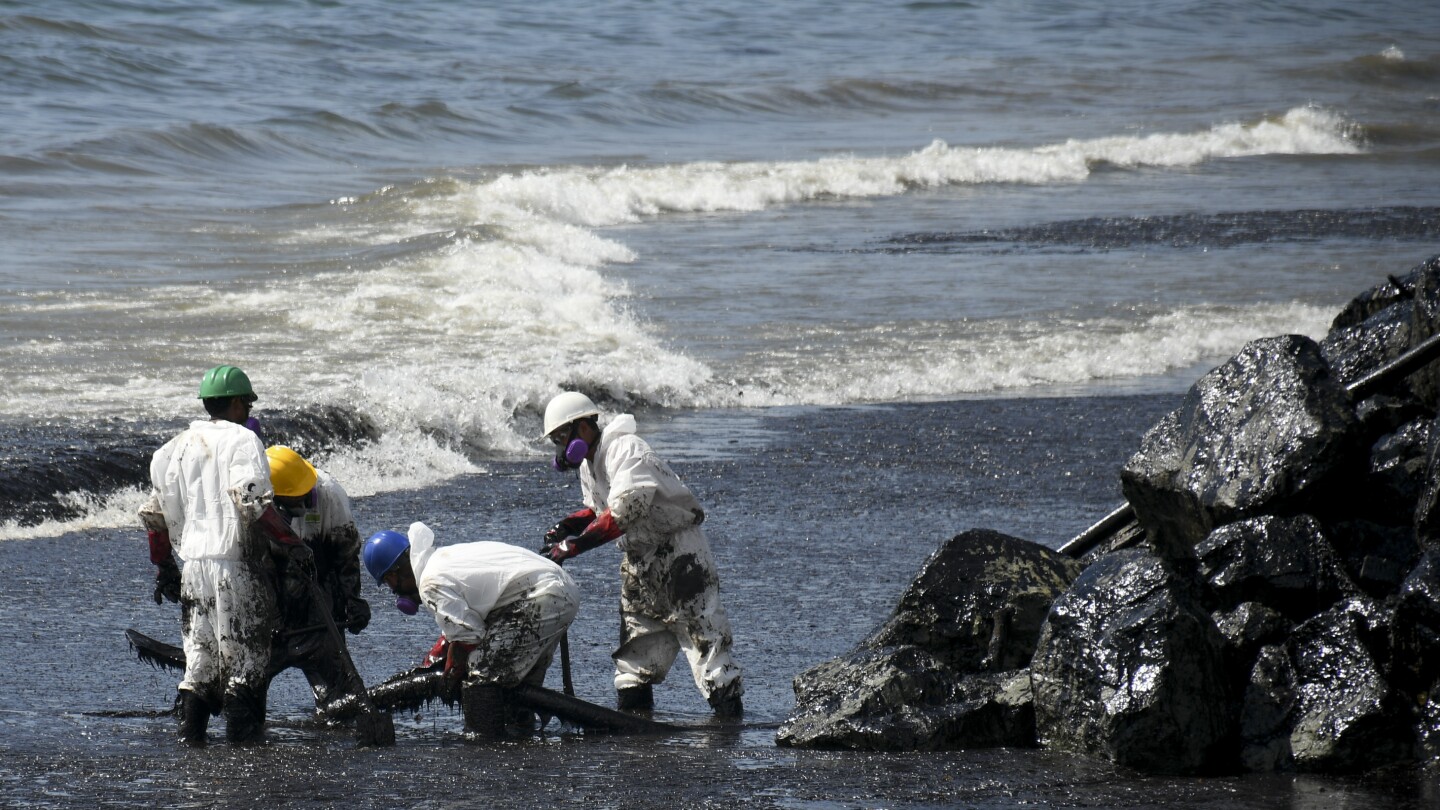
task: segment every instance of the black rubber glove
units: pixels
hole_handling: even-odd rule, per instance
[[[167,600],[174,603],[179,601],[181,590],[181,573],[173,558],[165,562],[157,565],[156,579],[153,598],[157,606]]]
[[[587,508],[571,514],[557,523],[544,534],[544,545],[540,553],[545,556],[550,556],[549,549],[561,541],[569,537],[580,534],[595,518],[595,513]]]
[[[346,605],[346,618],[345,627],[352,634],[358,634],[369,624],[371,617],[371,610],[367,601],[361,598],[350,598]]]

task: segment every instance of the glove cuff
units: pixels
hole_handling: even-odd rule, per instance
[[[148,530],[147,535],[149,549],[150,561],[157,565],[174,564],[172,555],[174,551],[167,531]]]
[[[611,511],[607,509],[587,525],[582,535],[587,540],[593,536],[595,540],[585,550],[620,537],[624,532],[618,525]]]

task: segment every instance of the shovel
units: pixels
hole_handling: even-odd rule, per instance
[[[563,689],[565,695],[573,697],[575,693],[571,673],[570,654],[568,640],[568,628],[562,632],[559,644],[561,656]],[[563,566],[563,560],[557,564]]]

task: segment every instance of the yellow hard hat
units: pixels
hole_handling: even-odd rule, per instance
[[[269,462],[272,485],[276,496],[285,497],[299,497],[308,494],[314,487],[318,479],[318,475],[314,467],[296,452],[286,446],[272,446],[265,451]]]

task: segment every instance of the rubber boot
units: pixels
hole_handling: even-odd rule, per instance
[[[228,691],[225,696],[223,714],[226,724],[226,740],[233,745],[245,745],[260,742],[263,737],[263,730],[265,711],[265,694],[253,688],[241,686]]]
[[[654,708],[653,689],[651,684],[646,683],[635,687],[625,687],[617,689],[617,709],[624,711],[650,711]]]
[[[207,743],[207,729],[210,712],[209,704],[204,698],[188,690],[180,690],[177,699],[180,723],[179,728],[179,738],[183,744],[193,747],[204,747]]]
[[[528,736],[536,731],[537,725],[537,716],[535,712],[527,707],[511,702],[506,708],[505,714],[507,733]]]
[[[707,700],[717,717],[726,718],[740,718],[743,714],[743,704],[742,700],[743,688],[738,679],[726,685],[717,689],[708,696]]]
[[[504,688],[489,684],[471,684],[464,686],[461,697],[462,711],[466,730],[486,739],[501,739],[505,737],[507,702]]]

